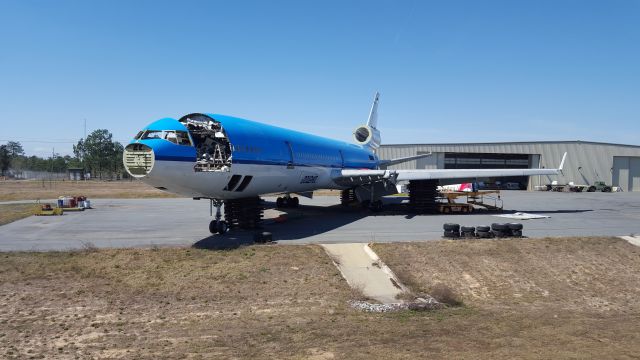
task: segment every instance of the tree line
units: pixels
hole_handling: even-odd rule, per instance
[[[80,140],[73,147],[74,156],[54,154],[47,158],[36,156],[27,156],[19,141],[10,141],[0,147],[0,169],[3,176],[9,175],[10,171],[18,172],[26,170],[36,171],[65,172],[70,168],[80,168],[90,173],[92,178],[107,179],[115,179],[127,176],[122,163],[123,145],[113,140],[113,136],[107,129],[99,129],[94,131],[85,138]]]

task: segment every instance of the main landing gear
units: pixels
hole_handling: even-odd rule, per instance
[[[287,195],[283,197],[278,197],[276,201],[276,206],[279,208],[294,208],[299,206],[299,198]]]
[[[216,234],[222,234],[233,228],[250,229],[256,229],[261,227],[264,209],[262,204],[262,200],[258,197],[227,200],[223,201],[215,199],[211,199],[211,207],[216,206],[216,213],[215,220],[210,221],[209,228],[210,232]],[[224,214],[225,220],[221,220],[221,208],[224,203]]]
[[[346,189],[341,191],[340,200],[342,206],[349,206],[354,203],[358,202],[354,187],[350,189]],[[372,201],[370,199],[366,199],[359,203],[363,209],[367,209],[373,212],[381,212],[384,208],[383,201],[379,199]]]

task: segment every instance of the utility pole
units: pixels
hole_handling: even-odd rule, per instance
[[[86,182],[86,171],[85,156],[85,152],[84,148],[86,140],[87,124],[86,118],[84,118],[84,131],[83,142],[82,159],[81,157],[82,168],[83,174],[82,172],[82,177]]]
[[[55,153],[55,147],[53,147],[52,150],[52,154],[50,168],[50,172],[49,181],[50,189],[52,188],[52,184],[53,168]]]

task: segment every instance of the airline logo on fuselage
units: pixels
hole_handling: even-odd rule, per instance
[[[318,176],[316,175],[306,175],[308,176],[303,176],[301,179],[300,184],[315,184],[317,181]]]

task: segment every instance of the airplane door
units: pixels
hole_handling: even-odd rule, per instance
[[[340,157],[341,161],[341,168],[344,168],[344,156],[342,150],[339,150]]]
[[[294,169],[294,159],[293,150],[290,142],[289,141],[285,141],[286,146],[289,153],[289,160],[287,163],[287,169]]]

